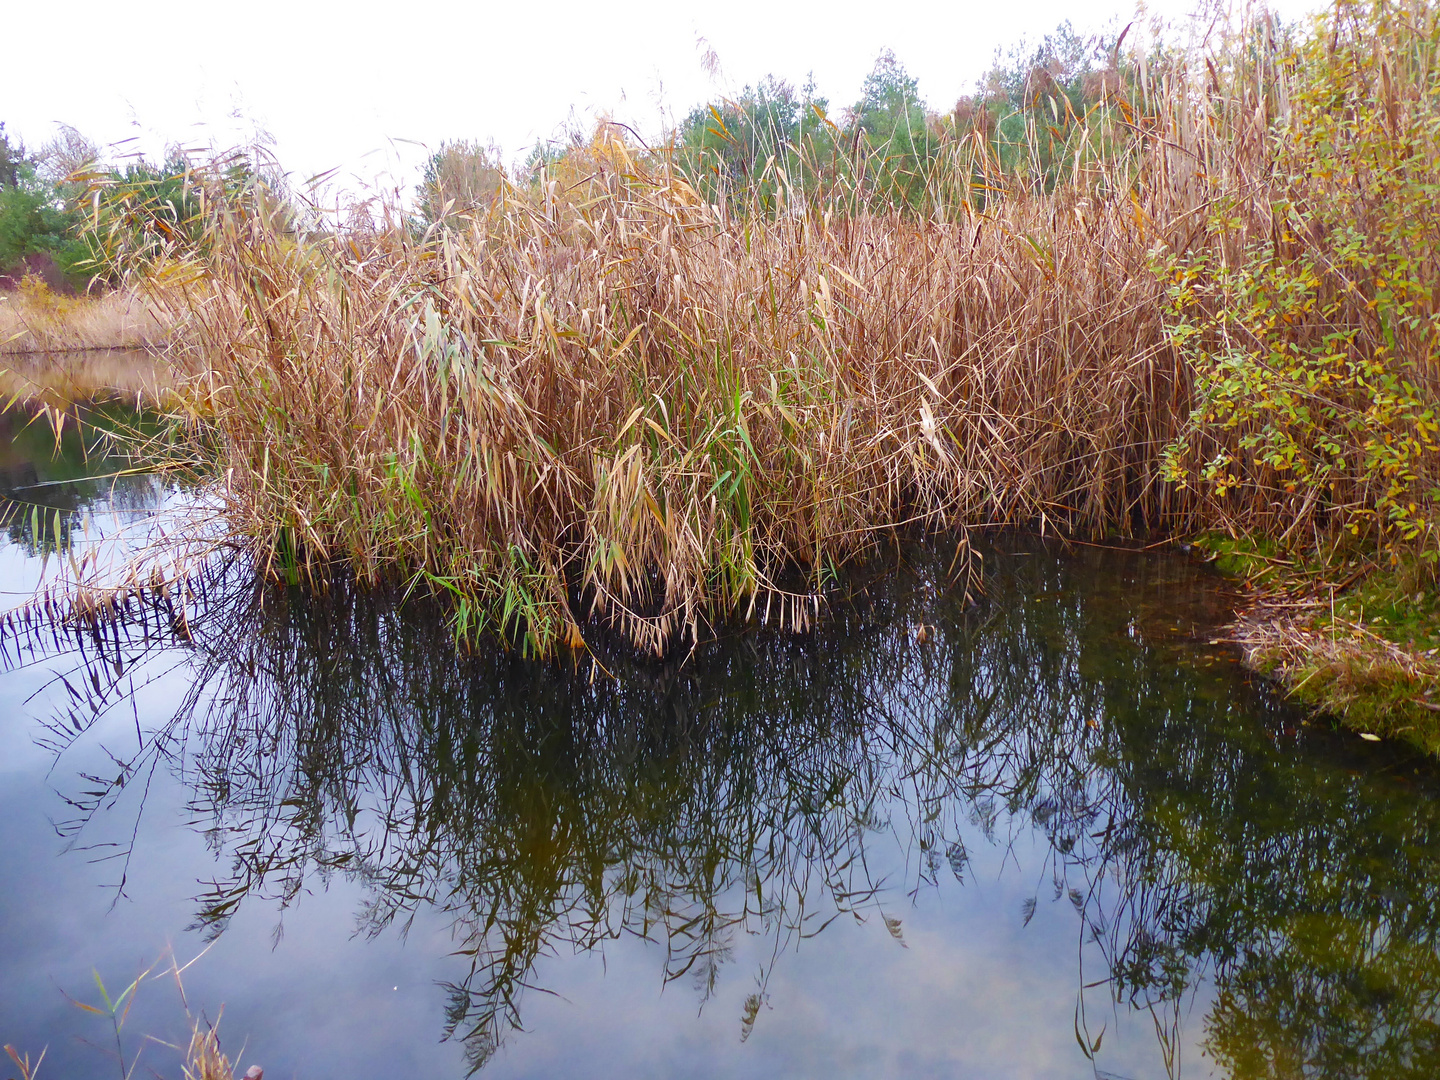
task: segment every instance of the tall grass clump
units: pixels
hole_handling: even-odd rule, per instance
[[[833,216],[814,208],[775,217],[736,218],[701,202],[665,162],[641,161],[613,138],[582,184],[583,199],[502,199],[486,217],[416,239],[398,227],[296,241],[248,203],[217,208],[203,298],[193,316],[205,373],[193,392],[205,405],[233,517],[274,576],[318,581],[338,560],[367,582],[396,577],[453,595],[460,630],[513,629],[541,652],[575,635],[589,610],[616,623],[638,646],[658,649],[708,615],[763,613],[803,627],[834,569],[896,527],[1043,519],[1087,529],[1161,519],[1171,506],[1154,464],[1187,397],[1161,345],[1157,290],[1131,232],[1130,207],[1065,207],[1117,240],[1115,255],[1101,260],[1050,203],[1022,199],[1002,222],[937,223],[900,214]]]
[[[54,292],[39,278],[27,277],[16,291],[0,292],[0,358],[43,355],[55,353],[119,349],[144,350],[164,348],[172,329],[144,296],[130,290],[98,291],[93,296],[72,296]]]
[[[592,616],[656,652],[718,618],[761,617],[807,626],[839,568],[897,529],[1023,522],[1073,531],[1187,530],[1220,520],[1280,532],[1352,525],[1414,542],[1433,522],[1434,412],[1432,210],[1407,214],[1433,181],[1435,15],[1428,4],[1342,5],[1294,41],[1264,18],[1193,49],[1137,48],[1068,90],[1041,67],[1025,77],[1012,122],[992,123],[992,104],[920,139],[904,95],[868,86],[894,123],[882,141],[850,135],[812,106],[827,138],[707,175],[705,145],[639,146],[614,124],[540,167],[530,184],[487,171],[496,186],[456,215],[449,199],[421,227],[386,209],[307,229],[258,175],[195,171],[204,235],[183,252],[192,277],[168,297],[185,308],[191,401],[234,527],[269,577],[320,586],[336,571],[447,595],[460,638],[496,631],[538,654],[577,642]],[[715,109],[717,154],[738,128]]]

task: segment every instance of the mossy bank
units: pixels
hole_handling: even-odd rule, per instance
[[[1253,590],[1252,601],[1232,628],[1249,667],[1275,680],[1293,699],[1363,735],[1404,740],[1433,755],[1440,754],[1440,595],[1434,565],[1414,556],[1365,554],[1358,544],[1332,550],[1326,560],[1289,559],[1273,541],[1211,533],[1198,538],[1193,549],[1226,574],[1245,581]]]

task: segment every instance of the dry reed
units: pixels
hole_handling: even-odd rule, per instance
[[[1276,230],[1294,66],[1265,20],[1206,53],[1133,58],[1125,97],[1113,88],[1076,127],[1073,166],[1050,192],[1031,174],[998,172],[980,132],[951,149],[947,203],[926,214],[868,212],[854,191],[800,192],[777,172],[778,212],[704,204],[667,154],[636,150],[613,127],[529,191],[507,186],[488,208],[417,234],[398,218],[305,237],[272,198],[218,178],[206,187],[207,236],[192,292],[170,297],[194,333],[186,395],[214,448],[230,519],[270,577],[320,584],[339,565],[364,582],[393,581],[451,596],[459,637],[497,629],[539,654],[581,639],[580,623],[596,614],[641,648],[660,652],[710,618],[761,616],[803,629],[839,567],[896,529],[1021,522],[1080,531],[1192,528],[1200,520],[1268,526],[1318,521],[1330,504],[1277,483],[1273,466],[1232,455],[1250,483],[1212,491],[1163,481],[1163,448],[1186,439],[1205,456],[1251,438],[1246,424],[1194,428],[1195,367],[1166,321],[1170,266],[1193,256],[1232,261]],[[1364,319],[1364,301],[1341,298],[1331,320]],[[1285,238],[1324,252],[1330,237]],[[1433,372],[1421,372],[1424,393],[1439,399]]]
[[[18,291],[0,293],[0,355],[35,354],[89,350],[137,350],[163,347],[169,339],[171,329],[158,308],[143,295],[132,290],[114,290],[93,295],[67,296],[50,291],[38,278],[27,278]]]
[[[456,596],[465,630],[516,620],[542,652],[581,620],[570,599],[580,593],[640,646],[659,650],[708,611],[771,613],[803,627],[830,572],[893,528],[1039,520],[1090,529],[1158,522],[1175,510],[1155,464],[1188,405],[1184,375],[1163,342],[1155,284],[1129,207],[1078,207],[1074,199],[1012,201],[1001,218],[948,225],[893,216],[828,219],[821,213],[738,224],[693,201],[684,183],[632,161],[623,173],[597,161],[592,183],[605,192],[567,222],[514,203],[469,230],[415,245],[397,231],[341,242],[294,248],[258,217],[227,216],[216,234],[214,278],[233,284],[197,306],[205,373],[190,390],[211,409],[234,520],[261,543],[271,572],[309,575],[340,559],[363,580],[415,576]],[[1098,259],[1091,231],[1113,240]]]

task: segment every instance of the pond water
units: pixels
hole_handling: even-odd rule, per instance
[[[94,1008],[150,968],[118,1033],[118,1050],[144,1074],[178,1077],[189,1013],[218,1023],[225,1049],[269,1078],[528,1077],[1430,1077],[1440,1072],[1440,782],[1427,761],[1310,723],[1248,679],[1215,635],[1235,599],[1208,570],[1178,553],[1059,547],[1034,537],[996,536],[985,551],[984,596],[968,606],[947,581],[952,552],[942,541],[902,549],[902,568],[858,574],[819,631],[797,638],[753,627],[659,663],[612,652],[541,665],[493,649],[458,658],[436,611],[339,588],[320,600],[256,584],[232,566],[189,602],[134,603],[118,625],[5,632],[0,655],[0,1041],[46,1059],[40,1077],[121,1076],[115,1026]],[[191,496],[63,439],[12,423],[0,435],[0,496],[8,507],[0,570],[12,599],[31,590],[63,550],[146,534]]]

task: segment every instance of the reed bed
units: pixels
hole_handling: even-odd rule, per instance
[[[1401,341],[1376,318],[1375,289],[1394,265],[1339,258],[1356,235],[1392,252],[1374,167],[1341,146],[1329,177],[1306,138],[1335,91],[1396,140],[1434,139],[1436,17],[1429,4],[1343,6],[1297,45],[1261,19],[1203,49],[1134,55],[1083,117],[1070,116],[1066,170],[1000,169],[981,130],[957,141],[925,182],[936,195],[927,209],[882,210],[856,185],[802,190],[778,166],[766,180],[778,203],[704,202],[670,153],[637,147],[612,126],[529,188],[504,183],[496,200],[419,232],[393,212],[352,217],[345,227],[307,233],[258,184],[238,194],[232,175],[196,173],[207,222],[191,280],[168,299],[187,326],[185,395],[212,451],[230,522],[269,577],[320,586],[336,571],[448,595],[461,640],[494,630],[538,654],[581,641],[587,619],[614,626],[639,649],[661,652],[711,620],[742,617],[807,627],[840,568],[902,528],[1024,523],[1082,533],[1189,530],[1201,524],[1283,531],[1388,527],[1406,502],[1405,538],[1432,536],[1435,461],[1426,457],[1440,384],[1433,358],[1436,304],[1415,289]],[[1425,217],[1402,255],[1419,281],[1436,250]],[[1290,278],[1312,291],[1282,320],[1263,316]],[[1377,412],[1375,388],[1388,379],[1410,396]],[[1389,464],[1371,451],[1402,443],[1414,451]],[[1323,343],[1323,362],[1294,364]],[[1409,167],[1435,169],[1419,151]]]
[[[633,161],[615,170],[600,159],[590,182],[603,193],[567,218],[513,203],[467,229],[415,244],[398,231],[296,247],[259,216],[228,212],[215,236],[213,279],[228,283],[195,309],[205,373],[190,387],[219,446],[232,519],[260,544],[269,573],[317,582],[337,560],[366,582],[398,577],[453,594],[462,632],[516,625],[537,651],[578,636],[578,624],[592,611],[616,624],[639,647],[660,650],[709,614],[761,614],[803,628],[835,569],[898,527],[1032,521],[1089,529],[1157,523],[1182,511],[1157,473],[1158,454],[1188,410],[1187,378],[1164,341],[1154,281],[1129,207],[1077,207],[1078,200],[1017,201],[1002,218],[947,225],[895,215],[830,219],[816,212],[739,223],[694,200],[683,180]],[[1098,260],[1091,230],[1114,240]]]

